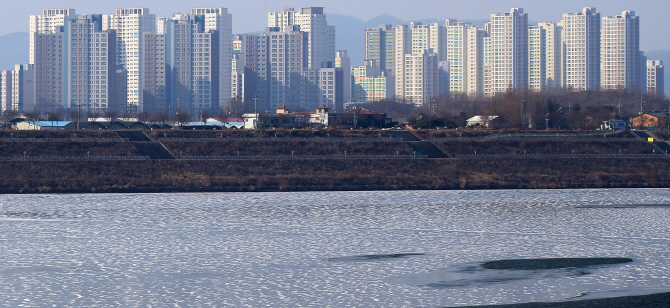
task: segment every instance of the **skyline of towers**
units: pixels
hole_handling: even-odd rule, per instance
[[[0,78],[4,89],[10,88],[12,74],[34,74],[34,94],[32,103],[20,104],[9,103],[11,95],[2,92],[4,106],[34,106],[43,109],[78,106],[100,112],[113,109],[134,112],[146,110],[186,110],[191,113],[225,107],[232,98],[245,101],[255,98],[262,108],[270,110],[279,105],[294,105],[294,110],[308,109],[319,103],[335,109],[362,97],[379,98],[380,94],[368,95],[353,92],[355,80],[348,54],[335,47],[335,27],[328,24],[323,7],[289,8],[279,12],[268,12],[268,26],[263,33],[238,35],[235,41],[232,35],[232,15],[224,8],[193,8],[187,13],[158,18],[146,8],[119,8],[112,14],[76,14],[74,9],[45,9],[42,15],[29,16],[30,42],[29,66],[7,71]],[[406,25],[383,24],[376,28],[365,29],[365,57],[380,68],[358,69],[358,77],[367,76],[369,70],[376,79],[384,76],[385,97],[420,105],[444,93],[490,96],[516,89],[535,91],[564,89],[569,91],[622,89],[658,93],[661,87],[649,84],[662,78],[662,63],[650,66],[639,48],[639,17],[632,11],[625,11],[620,15],[601,18],[596,9],[587,7],[575,13],[565,13],[559,22],[540,22],[536,25],[528,25],[528,14],[518,7],[507,12],[491,14],[490,21],[480,27],[446,18],[444,24],[412,22]],[[655,72],[651,79],[650,67]]]

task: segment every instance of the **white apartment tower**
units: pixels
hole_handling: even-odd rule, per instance
[[[35,76],[34,65],[30,64],[26,64],[22,65],[15,65],[14,70],[7,70],[0,72],[0,99],[1,111],[12,110],[22,112],[32,111],[35,107]]]
[[[219,106],[219,73],[218,40],[219,36],[217,30],[206,30],[200,15],[174,14],[173,18],[166,20],[165,28],[166,70],[168,78],[166,82],[168,90],[166,94],[169,110],[176,112],[188,112],[196,117],[203,111],[210,110],[217,110]],[[230,90],[230,82],[224,86]],[[226,97],[226,102],[231,98]]]
[[[337,69],[337,81],[342,83],[337,85],[337,88],[341,90],[342,93],[338,95],[337,99],[335,106],[336,110],[343,110],[343,106],[350,104],[352,101],[352,78],[351,61],[348,55],[347,51],[340,50],[336,52],[335,64],[335,68]]]
[[[388,72],[393,72],[395,69],[395,34],[394,27],[389,24],[383,24],[376,28],[366,28],[365,33],[366,47],[365,60],[375,60],[382,70],[386,70]]]
[[[36,92],[36,105],[41,107],[50,108],[54,108],[58,106],[69,107],[71,103],[65,99],[65,85],[67,81],[66,70],[68,57],[65,55],[69,51],[64,47],[66,42],[65,34],[63,31],[54,33],[35,33],[32,35],[34,40],[34,47],[32,51],[32,55],[34,63]]]
[[[144,101],[143,97],[144,83],[143,55],[144,33],[157,33],[157,23],[155,14],[150,14],[148,8],[121,8],[116,10],[116,13],[111,15],[103,15],[103,30],[111,29],[116,31],[117,36],[116,49],[116,62],[117,68],[124,68],[127,72],[127,107],[129,112],[138,112],[144,109],[143,105]]]
[[[0,112],[3,112],[7,110],[12,110],[12,70],[4,70],[0,72]]]
[[[113,90],[115,83],[116,63],[115,54],[116,34],[114,30],[102,31],[102,15],[81,15],[74,19],[67,20],[65,26],[64,55],[63,60],[65,64],[63,75],[65,89],[64,94],[65,105],[70,107],[79,106],[86,112],[93,112],[101,115],[110,109],[120,109]],[[39,106],[48,109],[51,106]]]
[[[425,50],[430,48],[430,27],[427,25],[422,25],[421,22],[410,22],[411,40],[411,52],[409,53],[416,55],[421,54]],[[433,51],[436,52],[436,50]]]
[[[489,34],[491,38],[490,49],[491,61],[489,75],[490,73],[490,91],[489,95],[493,95],[513,89],[526,89],[528,84],[528,15],[520,8],[514,8],[509,12],[496,14],[492,14],[489,26]]]
[[[218,105],[223,108],[228,105],[229,101],[233,96],[231,92],[231,79],[233,52],[233,48],[232,44],[233,40],[232,29],[232,15],[228,12],[227,8],[217,7],[213,8],[191,8],[191,15],[198,16],[197,19],[204,19],[204,27],[203,32],[216,31],[217,38],[214,39],[218,42],[218,78],[219,85],[217,86],[219,90],[218,97],[212,99],[218,99]],[[200,48],[198,45],[196,48]]]
[[[233,52],[231,80],[231,97],[238,100],[242,100],[244,97],[244,90],[245,92],[244,83],[244,70],[245,66],[244,47],[244,41],[243,43],[244,36],[238,35],[233,41]]]
[[[534,91],[543,91],[546,87],[546,73],[547,69],[546,60],[546,31],[544,28],[537,26],[529,26],[528,30],[529,36],[529,47],[528,51],[529,55],[529,90]]]
[[[405,25],[397,25],[394,27],[395,37],[395,47],[394,58],[395,68],[392,73],[395,79],[395,95],[397,99],[401,101],[406,100],[405,93],[405,57],[407,54],[411,54],[412,41],[411,30],[409,26]]]
[[[30,38],[30,47],[29,64],[35,64],[35,38],[34,34],[39,33],[43,34],[52,33],[58,33],[63,31],[63,26],[65,25],[65,21],[76,17],[74,9],[68,8],[61,9],[47,9],[43,10],[43,15],[31,15],[29,28]]]
[[[441,93],[441,77],[442,73],[439,66],[438,55],[430,49],[424,49],[420,54],[405,54],[404,67],[404,89],[403,98],[408,102],[420,106],[427,102],[433,98],[437,98]]]
[[[308,68],[312,69],[316,69],[320,68],[322,62],[330,62],[334,61],[335,55],[335,28],[332,26],[328,26],[324,12],[323,7],[306,7],[300,8],[298,12],[289,7],[280,12],[272,12],[268,13],[268,27],[278,27],[280,31],[294,31],[293,26],[300,26],[299,30],[308,33],[307,46]]]
[[[168,56],[166,48],[166,40],[165,29],[166,19],[160,18],[158,24],[161,29],[160,33],[145,33],[143,37],[143,70],[143,101],[140,111],[147,111],[153,113],[160,111],[168,110],[167,85],[166,56]]]
[[[467,33],[467,55],[468,59],[466,67],[467,78],[466,93],[471,96],[483,95],[484,91],[484,45],[484,40],[487,35],[485,30],[474,26],[469,26]]]
[[[470,24],[457,22],[448,19],[446,24],[447,30],[447,44],[446,61],[449,61],[449,69],[450,73],[449,78],[449,92],[453,94],[460,94],[468,92],[468,61],[469,59],[467,46],[469,42],[468,30],[471,28]]]
[[[646,93],[650,95],[657,95],[661,96],[664,95],[664,71],[663,62],[658,60],[648,60],[646,67]]]
[[[596,12],[596,8],[586,7],[581,12],[564,14],[561,22],[562,30],[562,62],[563,66],[562,79],[562,87],[569,90],[579,91],[582,90],[597,90],[600,86],[600,24],[601,26],[600,14]]]
[[[441,25],[438,23],[429,23],[429,42],[428,46],[436,53],[437,53],[440,61],[447,61],[447,53],[448,45],[447,30],[449,19],[447,19],[447,24]]]
[[[561,27],[552,22],[538,22],[538,27],[544,29],[545,59],[545,80],[544,84],[546,89],[555,89],[560,87],[561,83]]]
[[[353,76],[353,102],[361,102],[382,101],[389,98],[392,90],[392,77],[388,76],[386,71],[381,69],[376,60],[366,60],[365,65],[351,68],[351,73]]]
[[[605,90],[622,89],[634,90],[632,89],[644,90],[642,84],[647,76],[640,76],[642,71],[639,66],[640,64],[639,56],[640,52],[639,47],[639,16],[635,16],[635,12],[629,11],[624,11],[621,15],[604,17],[602,23],[600,48],[601,56],[601,89]]]

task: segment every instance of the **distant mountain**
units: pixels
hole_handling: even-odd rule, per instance
[[[29,33],[25,32],[18,32],[16,33],[11,33],[0,37],[0,70],[6,70],[13,69],[15,64],[27,64],[29,60]]]
[[[400,24],[404,23],[404,21],[393,16],[386,14],[382,14],[366,22],[365,23],[365,27],[376,27],[381,24]]]

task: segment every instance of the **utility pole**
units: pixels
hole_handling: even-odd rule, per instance
[[[78,109],[77,120],[77,130],[81,129],[80,128],[80,119],[81,115],[80,117],[81,109],[81,104],[77,104]]]
[[[179,115],[180,109],[180,99],[178,96],[176,100],[177,102],[177,108],[176,112],[177,126],[179,130],[180,124],[180,119]]]
[[[354,100],[354,109],[353,111],[354,129],[358,128],[357,127],[357,117],[356,113],[357,109],[356,98]]]
[[[526,103],[526,93],[524,90],[523,94],[523,98],[521,100],[521,127],[524,128],[528,128],[528,126],[526,124],[526,115],[523,111],[523,105],[527,104]]]
[[[258,97],[254,96],[256,97],[253,97],[255,106],[254,112],[255,111],[254,129],[257,129],[258,127],[259,116],[257,110],[257,101]]]
[[[568,99],[568,104],[569,106],[568,115],[570,115],[571,109],[571,98],[569,94]]]
[[[643,105],[644,101],[641,95],[640,102],[640,116],[643,112]]]
[[[550,116],[549,110],[547,110],[547,112],[545,116],[545,120],[546,130],[548,130],[549,114]]]

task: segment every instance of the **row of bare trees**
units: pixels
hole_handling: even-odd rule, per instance
[[[628,120],[642,112],[667,112],[670,103],[662,97],[644,95],[623,90],[604,91],[558,92],[541,91],[535,92],[516,90],[490,97],[471,97],[464,95],[445,95],[438,97],[419,107],[397,101],[383,101],[364,104],[364,108],[374,111],[387,113],[389,117],[396,119],[404,118],[415,127],[421,128],[438,127],[465,127],[467,119],[476,115],[489,116],[498,116],[496,123],[497,128],[570,129],[596,129],[605,121],[617,118]]]

